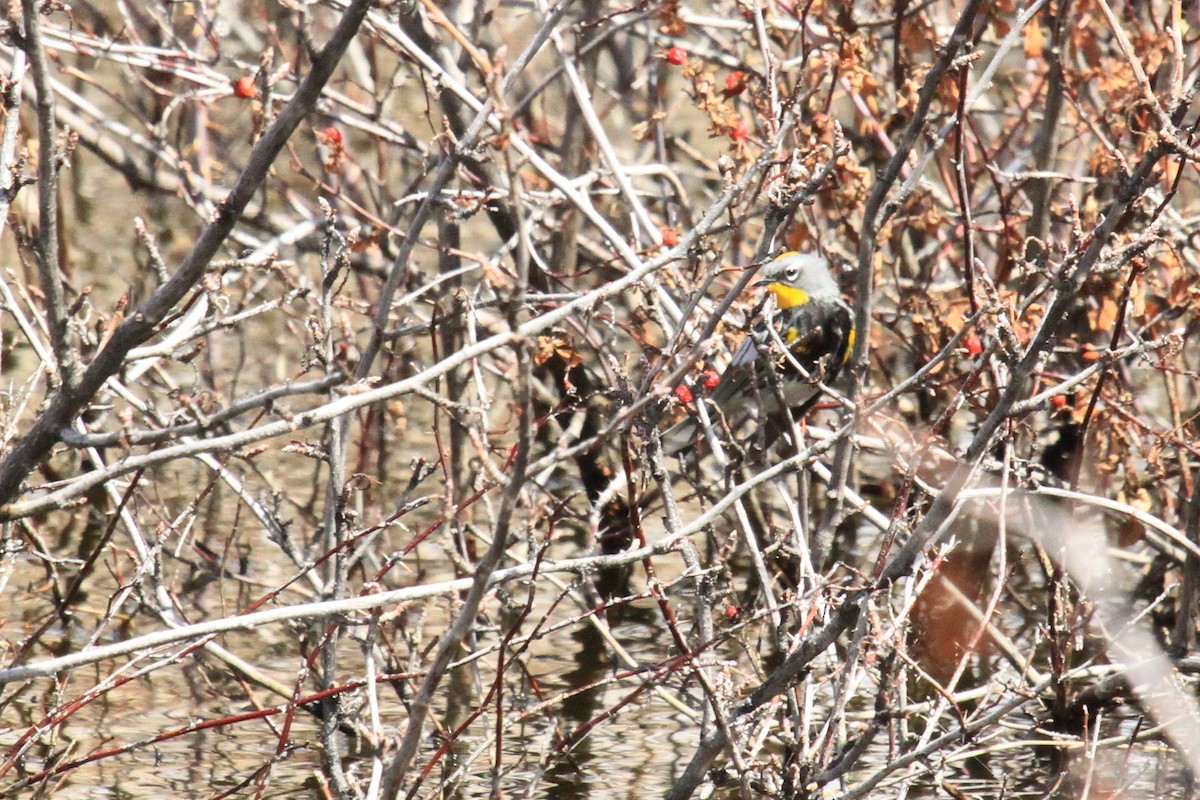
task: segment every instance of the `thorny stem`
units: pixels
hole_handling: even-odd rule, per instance
[[[45,297],[47,322],[51,344],[57,363],[61,393],[74,392],[78,379],[78,358],[68,340],[68,317],[65,298],[64,279],[59,265],[57,191],[58,152],[54,94],[51,88],[42,37],[40,14],[36,0],[22,0],[26,55],[30,63],[37,95],[36,104],[40,147],[38,161],[38,192],[39,226],[37,236],[36,252],[41,289]],[[4,495],[0,477],[0,496]]]
[[[326,430],[328,471],[322,520],[324,551],[334,553],[325,575],[324,594],[330,599],[341,599],[346,593],[349,556],[341,547],[347,536],[348,507],[351,492],[347,481],[346,458],[351,420],[349,413],[331,419]],[[333,300],[346,266],[343,251],[345,244],[335,229],[335,219],[326,204],[326,226],[321,255],[320,329],[325,341],[319,343],[325,363],[333,367],[335,346],[332,313]],[[342,755],[338,740],[340,722],[342,714],[337,696],[322,702],[323,716],[321,729],[322,757],[333,788],[340,800],[350,800],[355,796],[342,766]],[[337,681],[337,655],[342,624],[337,618],[319,621],[326,630],[320,653],[322,689],[330,689]]]

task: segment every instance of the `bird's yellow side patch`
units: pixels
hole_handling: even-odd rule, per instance
[[[772,283],[766,288],[775,296],[777,307],[781,310],[785,310],[808,303],[811,296],[803,290],[780,283]]]
[[[849,361],[853,350],[856,338],[856,330],[852,325],[847,336],[845,351],[843,358],[843,364]]]

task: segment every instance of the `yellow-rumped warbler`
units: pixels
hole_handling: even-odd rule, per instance
[[[786,409],[801,415],[815,403],[821,392],[820,383],[827,385],[835,379],[852,350],[855,334],[852,309],[842,298],[825,258],[793,251],[783,253],[764,267],[761,279],[754,285],[766,287],[774,302],[768,301],[761,318],[756,321],[708,396],[710,420],[716,409],[733,429],[738,426],[753,408],[761,409],[764,417]],[[662,433],[663,451],[674,454],[692,446],[701,438],[698,420],[689,417]]]

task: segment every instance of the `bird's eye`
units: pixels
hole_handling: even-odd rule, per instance
[[[793,266],[786,271],[786,277],[788,281],[794,281],[798,278],[799,274],[799,270]]]

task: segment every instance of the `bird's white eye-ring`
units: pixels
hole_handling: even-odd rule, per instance
[[[799,269],[796,267],[791,267],[786,270],[785,275],[786,279],[790,282],[794,282],[799,276]]]

